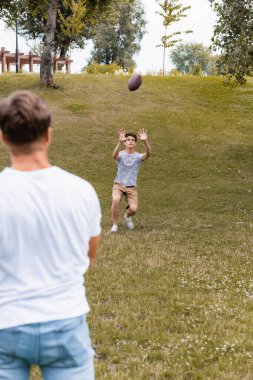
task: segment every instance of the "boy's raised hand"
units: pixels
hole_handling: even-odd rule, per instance
[[[147,131],[146,129],[145,131],[144,127],[142,130],[141,128],[138,132],[138,139],[144,141],[148,140]]]
[[[119,132],[119,142],[121,142],[121,143],[125,142],[126,139],[125,134],[125,130],[124,129],[120,129]]]

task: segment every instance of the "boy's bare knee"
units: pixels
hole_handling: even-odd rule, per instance
[[[120,202],[121,198],[117,196],[114,196],[112,199],[112,204],[116,206],[118,206]]]
[[[132,215],[134,215],[137,211],[137,205],[129,205],[129,210]]]

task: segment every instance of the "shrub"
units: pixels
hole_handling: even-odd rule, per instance
[[[170,71],[170,75],[173,76],[179,76],[183,74],[179,71],[180,70],[175,69],[173,69]]]
[[[84,68],[83,71],[87,73],[88,74],[109,74],[114,75],[118,72],[122,70],[121,67],[114,63],[110,64],[104,64],[92,63]]]
[[[202,74],[202,68],[200,64],[195,64],[193,69],[192,74],[196,76],[201,76]]]
[[[210,75],[213,76],[217,76],[217,69],[214,65],[211,69]]]

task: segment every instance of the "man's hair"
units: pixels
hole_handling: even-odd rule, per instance
[[[7,139],[9,143],[18,146],[22,146],[33,143],[44,136],[51,123],[51,116],[48,108],[45,102],[31,91],[17,91],[0,102],[0,128],[3,134]]]
[[[125,134],[125,138],[127,138],[129,136],[134,137],[136,143],[137,141],[137,135],[131,132]]]

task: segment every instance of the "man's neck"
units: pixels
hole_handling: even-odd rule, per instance
[[[47,155],[43,152],[39,151],[41,152],[35,152],[32,154],[23,154],[15,155],[11,154],[11,167],[14,169],[22,171],[31,171],[43,169],[50,167],[51,165],[48,160],[48,159]]]
[[[126,153],[130,154],[134,154],[135,152],[135,148],[134,147],[132,148],[126,147],[125,152],[126,150]]]

